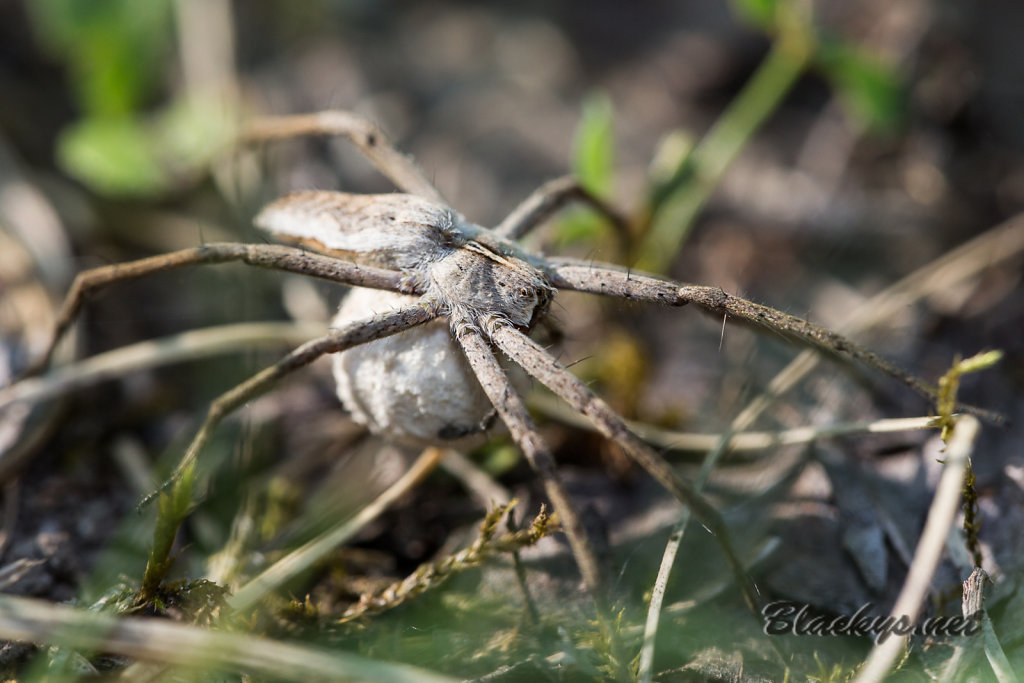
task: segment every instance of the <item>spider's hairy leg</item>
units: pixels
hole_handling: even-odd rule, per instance
[[[20,379],[43,372],[49,364],[55,348],[74,321],[88,297],[105,286],[160,272],[196,265],[223,263],[237,261],[259,267],[303,274],[337,283],[398,291],[404,289],[402,274],[393,271],[356,264],[294,248],[275,245],[256,245],[225,243],[215,243],[128,262],[99,267],[82,272],[77,275],[56,317],[55,326],[45,351],[21,374]]]
[[[160,486],[158,490],[148,495],[139,505],[144,506],[154,497],[174,483],[187,468],[191,466],[215,429],[224,418],[245,403],[265,393],[273,384],[286,375],[311,363],[323,355],[338,352],[398,333],[433,320],[441,314],[435,302],[425,300],[362,320],[354,321],[332,331],[328,335],[309,341],[293,350],[274,364],[223,394],[213,401],[203,422],[171,477]]]
[[[633,460],[650,474],[665,488],[690,509],[692,513],[716,539],[750,609],[759,617],[760,613],[760,600],[758,592],[733,547],[725,523],[718,511],[675,470],[663,457],[630,431],[621,418],[580,380],[535,342],[518,330],[499,320],[491,319],[486,328],[489,338],[516,363],[580,413],[588,418],[605,437],[620,445]]]
[[[570,202],[579,201],[589,206],[613,225],[622,243],[628,242],[629,228],[627,219],[610,205],[582,187],[574,176],[564,176],[549,181],[536,190],[513,210],[493,231],[507,239],[516,240],[528,233]]]
[[[938,400],[938,389],[877,354],[834,331],[790,314],[729,294],[717,287],[682,284],[651,276],[630,273],[612,265],[559,260],[551,263],[552,282],[556,287],[635,300],[678,306],[693,303],[707,311],[733,317],[760,327],[786,334],[813,347],[851,359],[892,377],[933,403]],[[992,423],[1002,423],[1006,419],[996,412],[965,404],[957,404],[956,409],[974,414]]]
[[[404,191],[443,204],[447,203],[413,159],[398,151],[379,127],[366,119],[353,113],[339,110],[330,110],[311,114],[267,117],[254,120],[245,128],[240,137],[240,142],[248,144],[306,136],[342,136],[348,138],[379,171]]]
[[[303,344],[269,367],[219,397],[212,403],[202,424],[171,477],[156,490],[139,503],[140,508],[168,489],[172,489],[168,499],[170,504],[158,506],[154,537],[139,593],[135,596],[138,604],[146,604],[153,599],[173,561],[171,551],[173,539],[186,515],[193,495],[191,474],[197,457],[219,423],[229,414],[248,401],[266,392],[275,382],[291,372],[307,365],[325,354],[337,352],[400,332],[435,319],[440,313],[439,307],[432,301],[421,300],[420,302],[366,319],[350,323],[333,331],[328,335]]]
[[[519,445],[532,469],[540,476],[546,491],[561,519],[587,588],[602,605],[607,605],[604,574],[579,515],[558,476],[554,460],[539,434],[521,398],[517,393],[476,325],[468,320],[459,320],[454,323],[455,336],[482,387],[515,441]]]
[[[453,331],[468,361],[485,392],[534,471],[540,476],[546,492],[560,518],[567,535],[572,552],[589,594],[594,602],[599,624],[612,648],[614,660],[621,665],[627,660],[623,657],[621,641],[616,631],[604,573],[576,507],[558,476],[554,460],[536,428],[521,397],[517,393],[482,334],[478,325],[467,319],[453,321]],[[623,669],[619,678],[630,678]]]

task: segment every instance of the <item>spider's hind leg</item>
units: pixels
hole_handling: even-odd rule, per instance
[[[311,114],[283,116],[272,116],[258,119],[250,123],[241,135],[241,142],[249,144],[307,136],[343,136],[350,140],[377,169],[403,191],[446,205],[444,198],[429,180],[413,159],[399,152],[379,127],[368,120],[353,113],[339,110],[330,110]]]
[[[574,176],[562,176],[546,183],[536,190],[513,210],[494,230],[498,234],[510,240],[519,239],[541,224],[570,202],[577,201],[587,205],[611,223],[622,246],[628,244],[629,236],[628,220],[614,208],[582,187]]]

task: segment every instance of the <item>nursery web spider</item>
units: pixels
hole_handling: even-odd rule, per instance
[[[531,195],[493,230],[472,224],[450,208],[412,160],[398,152],[378,128],[351,113],[335,112],[265,119],[250,127],[242,139],[250,143],[307,135],[342,135],[350,140],[404,193],[367,195],[322,191],[297,192],[277,200],[263,210],[255,222],[277,238],[294,246],[217,243],[83,272],[77,277],[62,307],[50,347],[31,370],[38,373],[48,365],[55,344],[67,330],[88,295],[111,283],[191,265],[239,261],[255,266],[299,273],[346,285],[396,292],[391,310],[354,319],[343,311],[328,334],[299,346],[273,365],[216,399],[176,471],[177,476],[190,467],[222,418],[269,388],[276,380],[326,354],[335,354],[397,334],[406,349],[435,351],[455,361],[461,372],[434,373],[435,364],[428,362],[401,377],[404,388],[421,397],[445,392],[445,382],[457,398],[428,415],[403,419],[406,439],[443,440],[480,430],[491,408],[482,408],[472,393],[482,391],[541,480],[562,521],[584,581],[600,606],[606,583],[579,516],[557,474],[553,460],[522,400],[495,356],[496,349],[568,403],[690,509],[716,539],[750,606],[757,605],[756,591],[737,556],[720,513],[658,453],[629,430],[621,417],[527,334],[546,315],[557,290],[565,289],[673,306],[693,304],[719,316],[732,317],[790,335],[829,352],[841,354],[888,374],[931,400],[936,390],[870,351],[821,326],[729,294],[715,287],[680,284],[601,263],[550,258],[529,252],[515,242],[570,201],[582,201],[614,221],[621,221],[615,212],[568,177],[549,182]],[[377,392],[360,383],[358,370],[347,368],[344,353],[335,365],[347,403],[355,403],[370,428],[387,429],[389,410],[410,411],[409,402],[397,392]],[[436,320],[447,319],[438,343]]]

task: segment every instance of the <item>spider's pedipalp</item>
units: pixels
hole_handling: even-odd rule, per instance
[[[476,241],[470,241],[461,249],[454,252],[430,267],[431,291],[452,311],[463,317],[473,318],[479,315],[496,315],[521,328],[528,328],[546,313],[554,292],[543,272],[517,257],[503,255]]]

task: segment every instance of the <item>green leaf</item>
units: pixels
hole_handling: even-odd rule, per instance
[[[125,116],[88,118],[71,125],[63,131],[58,142],[57,154],[60,165],[70,174],[97,193],[116,196],[139,197],[155,197],[180,188],[203,173],[210,160],[232,140],[234,115],[228,103],[212,98],[205,100],[178,100],[152,118]]]
[[[137,110],[161,80],[158,73],[170,51],[172,34],[170,0],[34,0],[26,3],[36,38],[47,52],[65,63],[79,104],[87,116],[113,117],[126,115]]]
[[[826,42],[821,45],[817,60],[820,67],[839,94],[851,114],[877,132],[892,131],[900,124],[904,110],[904,86],[900,75],[893,66],[857,47],[837,42]]]
[[[614,180],[615,148],[614,131],[614,112],[610,99],[604,93],[593,93],[583,103],[580,123],[575,131],[571,164],[574,174],[584,188],[597,197],[606,198],[612,194]],[[558,223],[553,232],[555,243],[565,245],[580,241],[597,240],[606,230],[605,222],[589,210],[577,210],[569,213]]]
[[[610,99],[602,93],[590,95],[584,102],[581,120],[574,137],[573,170],[583,187],[598,197],[607,197],[612,189],[614,165],[614,113]]]
[[[73,124],[63,131],[58,141],[58,161],[67,172],[97,192],[110,195],[142,196],[155,194],[165,185],[166,175],[147,130],[139,121],[129,117],[91,118]]]
[[[779,0],[732,0],[731,4],[734,12],[744,20],[762,29],[772,29],[775,25]]]

